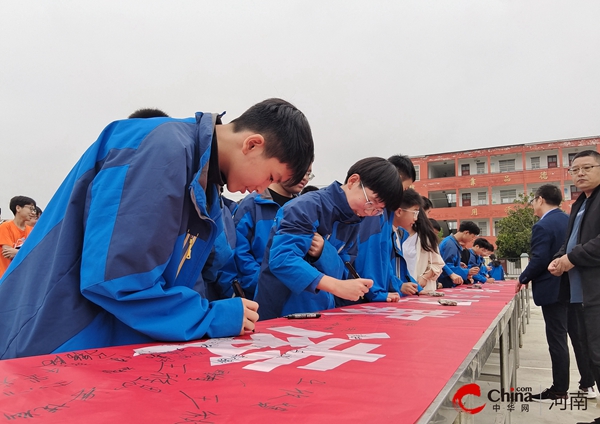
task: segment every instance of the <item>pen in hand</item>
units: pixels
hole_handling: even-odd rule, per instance
[[[350,274],[354,279],[358,279],[361,278],[353,266],[350,262],[346,261],[345,264],[345,265],[348,270]],[[360,296],[360,300],[364,300],[364,296]]]

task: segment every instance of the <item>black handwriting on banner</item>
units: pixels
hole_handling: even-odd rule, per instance
[[[260,402],[256,405],[262,408],[272,410],[286,412],[289,408],[293,408],[297,406],[284,402],[277,404],[270,404],[266,402]]]
[[[210,382],[220,380],[224,378],[230,372],[226,372],[222,370],[217,370],[217,371],[210,373],[204,373],[203,377],[192,378],[192,377],[188,378],[188,381],[205,381]]]
[[[61,411],[69,408],[68,403],[76,401],[87,401],[93,399],[95,396],[96,387],[89,389],[82,389],[78,392],[72,395],[70,399],[62,403],[49,403],[45,405],[36,407],[15,413],[3,413],[6,420],[11,421],[22,419],[27,419],[39,417],[42,417],[46,414],[56,414]]]
[[[213,418],[218,415],[210,411],[205,411],[193,412],[187,411],[181,415],[180,418],[183,421],[178,421],[174,424],[200,423],[205,424],[214,424]]]

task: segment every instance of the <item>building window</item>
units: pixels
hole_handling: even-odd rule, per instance
[[[571,166],[575,156],[578,154],[576,153],[569,153],[568,156],[568,167],[570,167]]]
[[[500,190],[501,203],[504,204],[510,203],[514,203],[514,202],[516,198],[516,189],[512,189],[510,190]]]
[[[487,222],[483,221],[479,222],[477,224],[480,229],[480,236],[488,236],[488,227]]]
[[[495,220],[497,221],[494,221],[494,236],[497,236],[498,235],[499,227],[499,220]]]
[[[461,165],[461,174],[462,176],[466,176],[470,175],[470,165],[468,164],[465,164]]]
[[[447,193],[446,196],[448,204],[448,207],[456,207],[456,200],[457,202],[456,194],[454,193]]]
[[[531,160],[531,169],[540,169],[540,157],[532,157]]]
[[[455,234],[457,231],[457,221],[447,221],[448,229],[450,233],[451,234]]]
[[[581,192],[575,185],[572,185],[570,186],[571,200],[577,200]]]
[[[557,156],[555,155],[551,155],[547,157],[548,168],[556,168],[557,166]]]
[[[487,193],[485,192],[478,192],[478,205],[487,205]]]
[[[414,166],[416,174],[416,180],[414,181],[420,181],[420,165],[416,165]]]
[[[515,159],[512,159],[508,160],[500,160],[499,163],[499,171],[502,172],[514,172],[515,170]]]
[[[462,206],[471,206],[471,194],[469,193],[463,193],[462,196]]]
[[[487,165],[483,162],[481,162],[476,164],[476,170],[477,174],[485,174],[485,165]]]

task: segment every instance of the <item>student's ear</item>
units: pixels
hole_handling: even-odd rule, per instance
[[[261,153],[264,148],[265,144],[264,137],[260,134],[252,134],[244,139],[242,146],[242,153],[246,155],[250,153],[257,153],[255,152]]]
[[[358,174],[352,174],[347,180],[347,184],[350,189],[352,189],[354,185],[360,183],[360,175]]]

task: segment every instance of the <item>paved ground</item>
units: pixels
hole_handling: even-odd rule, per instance
[[[596,400],[586,401],[580,398],[574,397],[564,405],[553,405],[534,402],[529,403],[515,402],[515,411],[507,412],[507,403],[501,404],[501,409],[497,411],[492,410],[490,401],[483,411],[474,417],[475,423],[487,423],[503,422],[535,424],[539,423],[550,424],[556,423],[567,424],[581,422],[591,422],[596,417],[600,417],[600,408],[597,407]],[[517,375],[517,388],[531,388],[533,393],[538,393],[551,385],[551,374],[550,359],[544,331],[544,323],[541,310],[531,302],[531,318],[523,340],[523,346],[520,350],[520,365]],[[579,375],[574,357],[571,350],[571,378],[570,391],[576,392],[578,387]],[[499,389],[499,383],[480,381],[482,396],[487,396],[488,390]],[[492,355],[488,361],[489,364],[499,364],[497,355]],[[529,411],[522,410],[528,407]]]

